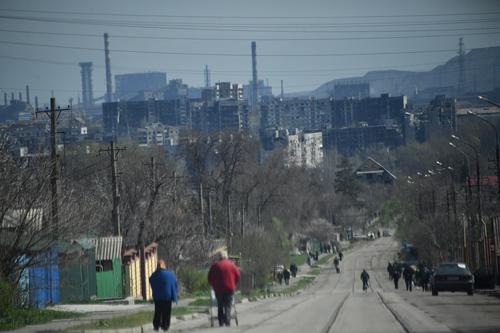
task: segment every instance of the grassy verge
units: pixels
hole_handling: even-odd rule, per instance
[[[306,263],[307,258],[307,254],[301,254],[299,255],[290,255],[290,263],[294,263],[298,266],[300,266]]]
[[[316,265],[323,265],[327,263],[333,256],[333,254],[326,254],[326,255],[320,258],[319,259],[316,263]]]
[[[208,307],[210,303],[210,299],[208,298],[198,298],[188,304],[188,306],[204,306]]]
[[[28,309],[8,309],[5,316],[0,317],[0,331],[10,330],[26,326],[26,325],[41,324],[49,322],[56,319],[65,319],[76,318],[83,315],[78,313],[72,312],[67,312],[50,310]]]
[[[288,288],[284,289],[283,290],[282,292],[286,294],[289,293],[293,293],[298,291],[299,290],[304,288],[310,284],[314,281],[315,277],[301,277],[298,282],[294,285]]]
[[[94,321],[90,323],[76,326],[70,328],[69,331],[79,330],[106,329],[116,329],[137,327],[148,323],[152,322],[153,315],[154,311],[141,311],[139,312],[118,316],[108,319],[102,319]],[[172,306],[172,317],[193,313],[193,311],[187,307]]]

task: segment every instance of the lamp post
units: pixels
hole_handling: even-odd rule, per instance
[[[479,153],[476,147],[472,144],[462,139],[455,135],[451,135],[451,138],[464,144],[473,149],[474,153],[475,153],[476,165],[476,177],[477,197],[477,201],[478,217],[480,222],[482,221],[481,196],[480,176],[479,159]]]
[[[472,144],[462,139],[455,135],[452,135],[451,138],[462,143],[473,149],[476,159],[476,176],[477,194],[478,224],[474,230],[475,237],[477,242],[479,242],[479,236],[477,232],[477,228],[482,224],[484,225],[483,218],[482,220],[481,197],[480,172],[479,163],[479,153],[477,148]],[[486,264],[486,260],[487,256],[486,247],[484,249],[484,265],[487,270]],[[477,246],[476,252],[479,260],[479,249]],[[486,242],[486,239],[483,241]]]
[[[454,168],[450,166],[445,167],[443,163],[437,160],[436,163],[440,168],[439,170],[443,171],[443,170],[447,171],[450,176],[450,188],[451,200],[453,215],[453,225],[455,229],[455,234],[457,238],[452,240],[455,242],[453,249],[455,260],[457,260],[459,251],[458,251],[461,247],[461,242],[460,231],[458,222],[458,218],[456,201],[455,178]],[[462,256],[464,253],[462,250]],[[463,242],[465,242],[465,238]],[[464,258],[465,261],[465,255]]]
[[[497,126],[490,121],[470,110],[468,110],[468,114],[477,118],[481,120],[489,125],[493,128],[495,134],[496,142],[496,163],[497,183],[497,196],[499,203],[500,201],[500,152],[499,139],[498,130]],[[477,97],[482,100],[487,100],[483,98],[482,97],[482,96]],[[495,105],[497,104],[490,102]]]
[[[468,154],[461,149],[456,146],[453,142],[449,142],[449,145],[463,155],[465,159],[466,163],[466,175],[467,183],[465,192],[466,196],[466,214],[467,220],[473,221],[471,215],[469,212],[471,207],[472,201],[472,189],[470,179],[470,173],[471,169],[470,164],[470,160]],[[467,224],[467,228],[464,226],[464,243],[464,248],[469,244],[468,250],[464,249],[464,254],[466,261],[468,256],[469,262],[469,266],[475,267],[474,261],[475,255],[474,256],[473,239],[473,230],[471,226]],[[470,235],[467,239],[466,235]],[[465,231],[468,230],[468,232]]]

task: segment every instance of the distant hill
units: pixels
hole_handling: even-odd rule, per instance
[[[339,83],[344,83],[347,81],[369,82],[370,86],[370,96],[378,96],[383,93],[388,93],[393,96],[402,95],[415,96],[416,92],[421,93],[427,89],[451,87],[456,88],[458,81],[458,56],[455,56],[444,64],[438,66],[427,72],[419,72],[394,70],[372,71],[360,77],[351,77],[333,80],[325,83],[313,91],[287,94],[288,97],[314,96],[319,98],[331,96],[335,85]],[[500,46],[485,48],[473,49],[466,53],[464,62],[465,68],[465,84],[466,91],[486,91],[493,90],[494,86],[500,86]]]

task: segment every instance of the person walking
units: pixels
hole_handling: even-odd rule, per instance
[[[290,275],[290,271],[286,268],[284,268],[283,273],[283,277],[285,284],[286,285],[288,286],[289,285]]]
[[[340,273],[340,268],[339,266],[340,262],[337,256],[336,255],[333,261],[334,262],[334,266],[336,270],[337,273]]]
[[[166,262],[161,258],[158,262],[156,271],[150,276],[149,281],[151,286],[153,299],[155,307],[154,311],[153,326],[154,330],[158,331],[160,327],[163,331],[167,331],[170,326],[172,301],[178,302],[178,287],[176,278],[174,274],[166,268]]]
[[[413,268],[409,265],[405,267],[403,273],[404,281],[405,279],[406,290],[412,292],[413,277],[415,272]]]
[[[363,290],[366,291],[367,291],[369,282],[369,278],[370,278],[368,273],[367,273],[365,269],[364,268],[361,274],[361,278],[363,285]]]
[[[389,262],[388,261],[387,271],[389,275],[389,279],[392,279],[394,270],[393,265]]]
[[[394,284],[395,289],[398,289],[398,283],[401,276],[399,270],[395,269],[394,269],[392,277]]]
[[[233,296],[240,278],[240,272],[237,266],[231,261],[228,258],[227,251],[219,251],[216,256],[218,260],[211,265],[208,275],[208,281],[214,290],[217,301],[219,326],[230,326],[231,312],[231,307],[233,303]]]
[[[294,263],[293,262],[290,266],[290,271],[293,278],[295,278],[298,271],[298,268],[296,264]]]

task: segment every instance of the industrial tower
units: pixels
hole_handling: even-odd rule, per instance
[[[105,61],[106,83],[106,102],[112,102],[113,100],[112,86],[111,65],[110,66],[109,48],[108,33],[104,33],[104,41],[105,57]]]
[[[90,107],[93,103],[92,75],[92,62],[81,62],[79,64],[81,68],[82,93],[83,102],[84,108]]]

